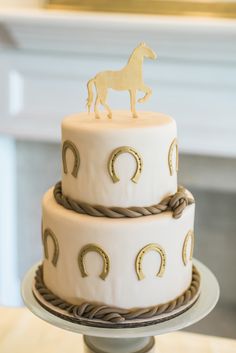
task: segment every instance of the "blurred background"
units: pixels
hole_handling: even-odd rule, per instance
[[[221,298],[215,310],[201,322],[189,328],[190,331],[236,338],[236,186],[236,1],[127,0],[123,1],[101,0],[47,1],[31,0],[19,1],[0,0],[0,227],[0,305],[18,306],[22,304],[19,291],[21,279],[28,268],[42,257],[40,229],[41,215],[41,200],[43,193],[60,179],[61,167],[60,136],[60,122],[65,115],[84,110],[87,96],[86,83],[94,74],[105,69],[120,69],[125,63],[131,51],[139,42],[144,41],[158,53],[157,62],[146,61],[144,67],[145,82],[153,88],[153,96],[141,109],[159,111],[172,115],[177,120],[180,151],[179,183],[190,189],[196,198],[195,232],[196,236],[195,256],[211,268],[218,278],[221,288]],[[129,109],[129,98],[127,92],[111,93],[108,100],[113,108]]]

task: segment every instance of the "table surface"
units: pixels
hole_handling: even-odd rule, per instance
[[[49,353],[58,353],[73,352],[84,353],[82,336],[71,332],[68,332],[53,326],[37,318],[27,308],[0,308],[0,353]],[[157,342],[158,352],[167,353],[226,353],[236,353],[236,340],[180,332],[157,336]]]

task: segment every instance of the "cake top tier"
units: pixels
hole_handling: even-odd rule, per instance
[[[90,113],[84,112],[77,114],[69,116],[63,119],[62,126],[63,128],[66,124],[67,128],[76,129],[79,127],[80,130],[87,130],[91,131],[95,130],[96,132],[106,130],[112,130],[117,131],[125,129],[131,129],[132,131],[137,129],[160,128],[168,124],[172,124],[173,120],[171,117],[161,113],[159,113],[140,111],[138,119],[132,119],[130,111],[114,111],[113,114],[112,119],[106,119],[105,117],[100,119],[94,119],[94,113]]]
[[[139,112],[138,119],[133,119],[129,111],[115,111],[111,120],[106,118],[95,119],[94,114],[82,113],[64,118],[62,125],[62,158],[63,162],[62,185],[63,194],[75,200],[95,205],[128,207],[133,206],[148,206],[159,203],[163,198],[177,191],[177,177],[176,168],[177,160],[176,127],[175,121],[170,117],[160,113],[146,112]]]

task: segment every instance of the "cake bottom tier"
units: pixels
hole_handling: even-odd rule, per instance
[[[42,233],[45,256],[43,263],[43,278],[45,285],[50,291],[63,300],[74,305],[79,305],[83,303],[94,303],[98,305],[114,306],[123,309],[146,308],[164,303],[168,303],[182,295],[191,286],[192,276],[192,271],[194,204],[187,206],[180,219],[174,219],[171,212],[137,218],[115,219],[82,215],[67,209],[55,202],[52,189],[45,194],[43,201],[43,212]]]
[[[74,305],[58,297],[47,288],[43,280],[43,274],[42,265],[40,265],[36,271],[35,280],[33,291],[36,298],[43,307],[58,316],[73,322],[77,322],[81,324],[101,326],[107,326],[107,324],[117,325],[126,324],[133,326],[147,325],[149,323],[159,322],[167,320],[179,315],[189,309],[197,300],[200,294],[200,276],[195,266],[193,266],[191,283],[188,289],[181,295],[170,302],[146,308],[125,309],[92,303],[85,302],[79,305]]]

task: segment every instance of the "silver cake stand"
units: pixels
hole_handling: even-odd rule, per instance
[[[76,348],[79,353],[86,353],[90,352],[101,353],[154,353],[158,352],[155,342],[155,336],[179,330],[191,325],[197,322],[206,316],[215,306],[219,297],[219,285],[214,275],[207,267],[197,260],[193,260],[201,276],[201,294],[199,298],[193,306],[185,312],[176,317],[160,323],[141,327],[129,328],[108,328],[92,327],[73,323],[58,317],[45,310],[36,300],[32,292],[32,286],[37,265],[31,268],[24,278],[22,284],[22,296],[25,304],[31,312],[40,318],[49,323],[60,328],[77,333],[82,334],[84,338],[84,343]]]

